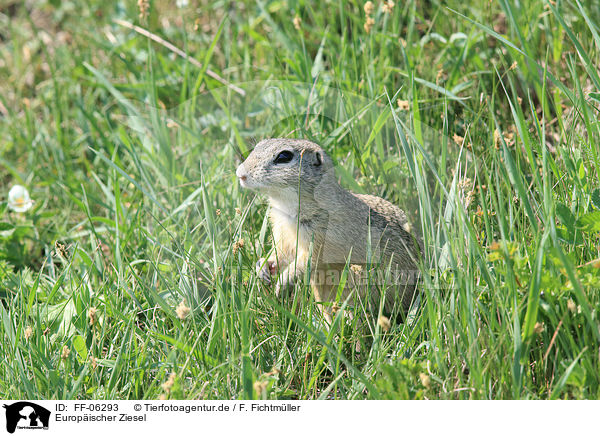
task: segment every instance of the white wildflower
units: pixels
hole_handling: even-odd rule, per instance
[[[22,213],[28,211],[32,207],[33,203],[26,188],[20,185],[14,185],[10,190],[8,196],[8,205],[11,210]]]

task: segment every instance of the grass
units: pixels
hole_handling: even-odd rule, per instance
[[[319,5],[303,1],[214,2],[192,1],[183,8],[151,1],[148,17],[139,17],[136,1],[42,2],[32,6],[8,0],[0,15],[0,174],[5,201],[11,184],[25,184],[36,204],[25,214],[13,213],[4,202],[0,214],[0,396],[6,398],[124,399],[187,398],[349,399],[374,398],[505,399],[600,398],[600,177],[599,78],[600,10],[594,2],[570,1],[513,3],[507,0],[484,2],[397,2],[390,14],[376,1],[368,34],[363,2],[328,1]],[[424,237],[426,252],[421,297],[409,320],[385,333],[370,316],[371,334],[339,317],[329,330],[320,318],[309,289],[301,282],[290,301],[280,301],[256,279],[252,265],[272,248],[264,200],[239,188],[233,171],[257,139],[279,136],[306,137],[321,143],[336,162],[341,183],[354,191],[377,194],[404,208]],[[145,35],[114,20],[135,24],[161,40]],[[177,55],[165,40],[196,60]]]

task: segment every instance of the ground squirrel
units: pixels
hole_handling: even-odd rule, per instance
[[[270,283],[273,276],[280,272],[276,285],[276,295],[280,296],[290,290],[297,279],[303,277],[310,264],[310,282],[316,301],[321,303],[334,302],[343,303],[350,296],[354,304],[356,296],[377,311],[384,292],[384,311],[390,315],[404,312],[409,306],[414,294],[418,275],[417,261],[420,256],[420,242],[411,229],[404,212],[386,200],[375,196],[351,193],[340,186],[336,179],[332,160],[319,145],[307,140],[295,139],[269,139],[259,142],[247,158],[237,169],[236,174],[242,187],[256,191],[266,196],[270,205],[269,213],[275,245],[274,253],[268,260],[262,259],[257,262],[257,271],[261,279]],[[350,266],[345,287],[338,296],[340,277],[349,260]],[[336,304],[322,304],[326,317],[330,319]],[[376,270],[378,274],[367,275]]]

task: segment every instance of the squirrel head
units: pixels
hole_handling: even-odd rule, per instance
[[[336,184],[335,180],[332,160],[319,145],[307,140],[297,139],[278,138],[260,141],[246,159],[237,169],[236,174],[242,187],[258,191],[273,199],[298,199],[298,194],[312,194],[315,188],[323,183],[324,179],[332,179]]]

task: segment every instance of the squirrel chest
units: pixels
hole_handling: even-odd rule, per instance
[[[276,255],[286,257],[291,256],[306,257],[308,256],[313,233],[308,225],[299,223],[297,215],[293,215],[283,210],[275,204],[271,204],[269,216],[277,249],[282,252]]]

